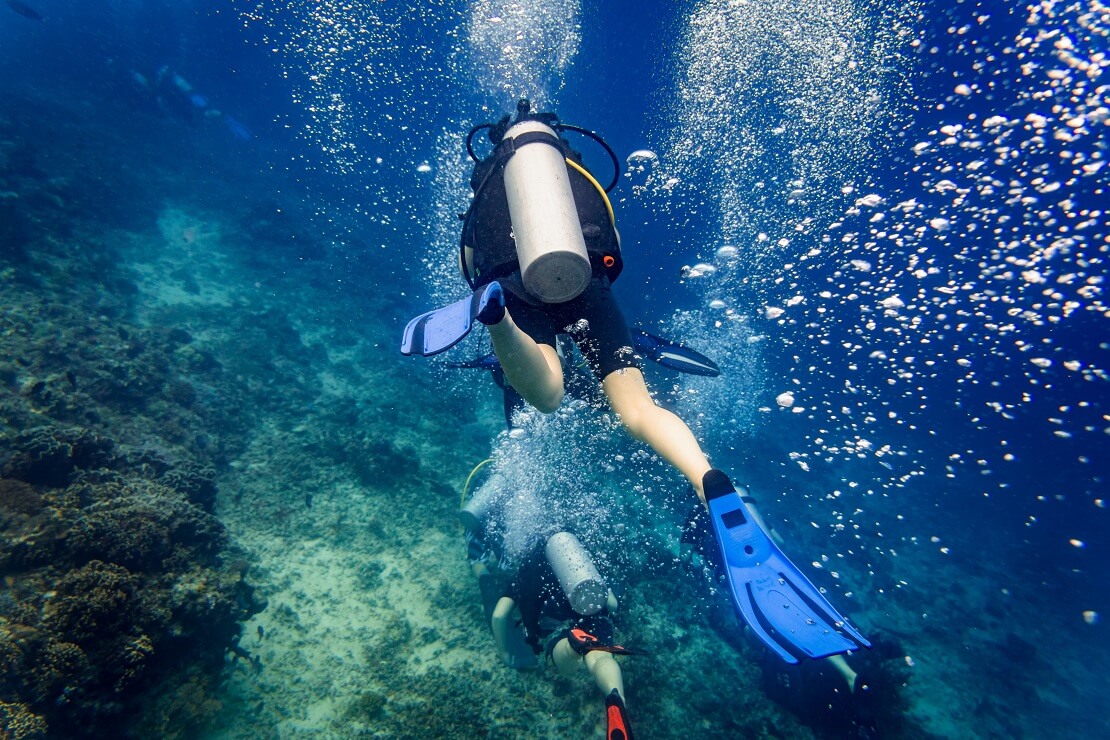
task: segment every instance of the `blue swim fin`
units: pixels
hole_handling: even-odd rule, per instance
[[[420,315],[410,321],[404,331],[400,352],[406,356],[415,354],[430,356],[446,351],[466,337],[476,319],[485,323],[496,323],[504,314],[504,293],[499,283],[493,282],[476,290],[473,295],[442,308]]]
[[[720,376],[720,369],[714,362],[704,355],[685,346],[654,335],[640,329],[633,329],[632,334],[634,345],[637,352],[663,366],[683,373],[709,377]]]
[[[233,136],[242,141],[249,141],[253,138],[253,134],[246,126],[236,119],[231,116],[224,114],[223,119],[226,126]]]
[[[711,523],[734,604],[747,625],[764,644],[788,663],[798,663],[801,657],[820,658],[872,646],[831,604],[796,566],[791,563],[756,521],[727,476],[719,470],[711,470],[704,476],[703,485]]]

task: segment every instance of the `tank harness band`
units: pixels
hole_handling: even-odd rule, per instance
[[[556,148],[565,158],[565,148],[557,137],[542,131],[532,131],[523,133],[511,138],[505,138],[498,146],[497,162],[502,166],[522,147],[532,143],[545,143]]]

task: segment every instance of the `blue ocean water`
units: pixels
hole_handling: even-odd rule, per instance
[[[692,425],[715,464],[751,485],[801,563],[863,630],[896,642],[906,722],[890,736],[993,737],[1110,736],[1103,704],[1110,564],[1107,554],[1107,317],[1107,8],[1099,2],[975,3],[732,0],[668,3],[494,2],[190,2],[29,0],[0,7],[0,121],[43,122],[38,171],[45,181],[54,160],[81,159],[111,171],[82,174],[82,217],[108,235],[165,217],[168,203],[202,204],[210,221],[236,222],[253,253],[218,279],[254,287],[302,318],[292,334],[259,319],[262,345],[287,343],[288,364],[260,364],[260,374],[329,359],[312,385],[358,384],[342,364],[373,363],[378,393],[346,391],[356,411],[302,407],[315,424],[365,425],[378,442],[460,434],[459,457],[481,455],[489,444],[526,471],[597,493],[585,513],[635,604],[662,588],[657,546],[672,544],[690,499],[680,480],[603,422],[537,421],[534,444],[500,437],[497,391],[489,380],[398,357],[395,344],[408,317],[466,294],[454,263],[470,172],[462,142],[468,128],[512,111],[519,97],[602,134],[622,161],[621,181],[613,196],[627,266],[615,290],[630,321],[700,349],[722,365],[720,379],[648,375],[661,398]],[[708,737],[737,733],[737,713],[709,701],[683,708],[696,668],[643,690],[638,736],[676,736],[695,715]],[[293,688],[255,695],[291,705],[278,721],[259,711],[225,725],[224,734],[263,733],[373,733],[376,721],[297,716]],[[653,621],[651,634],[717,633],[686,613]],[[777,732],[840,732],[810,721],[820,710],[788,707],[802,723]],[[522,732],[487,707],[477,721],[498,737]],[[460,461],[438,462],[429,454],[419,464],[454,483]],[[203,226],[176,224],[179,246],[203,245]],[[585,161],[604,178],[611,167],[598,148],[583,140]],[[228,453],[221,491],[244,484]],[[523,680],[497,667],[487,681],[513,687]],[[588,463],[589,476],[564,468],[568,454]],[[458,359],[483,350],[477,336],[455,351]],[[324,441],[298,453],[319,458],[333,453]],[[216,337],[222,327],[192,324],[194,335]],[[629,669],[630,694],[649,677]],[[541,440],[575,436],[570,451]],[[692,582],[674,598],[703,599]],[[489,639],[476,620],[470,640]],[[672,659],[689,646],[675,636]]]

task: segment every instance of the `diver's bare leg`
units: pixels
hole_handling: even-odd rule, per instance
[[[641,371],[635,368],[628,368],[612,372],[603,379],[602,387],[612,407],[624,426],[633,437],[648,444],[662,457],[681,472],[691,484],[700,499],[705,500],[702,488],[702,477],[712,468],[690,428],[675,414],[655,404],[649,393]]]
[[[558,408],[562,401],[564,391],[561,361],[554,347],[537,343],[523,331],[517,327],[506,309],[504,317],[501,321],[488,327],[494,350],[509,383],[528,403],[544,413],[549,413]]]
[[[595,680],[596,684],[601,691],[603,696],[608,696],[615,688],[623,702],[627,702],[624,690],[622,670],[613,655],[606,651],[589,651],[584,659],[586,666]]]
[[[850,692],[854,693],[857,688],[857,683],[858,675],[847,663],[843,655],[835,655],[827,658],[828,662],[842,675],[848,684]]]

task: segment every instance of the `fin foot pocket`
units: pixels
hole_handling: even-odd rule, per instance
[[[401,346],[402,355],[418,354],[424,356],[433,356],[453,347],[470,333],[475,318],[487,325],[497,323],[505,316],[505,303],[503,289],[499,283],[494,282],[476,290],[472,295],[442,308],[422,314],[409,322],[404,331]]]
[[[501,322],[505,315],[505,299],[503,289],[499,283],[495,281],[484,287],[480,294],[476,294],[477,305],[475,311],[475,316],[479,322],[487,326],[493,325]]]

